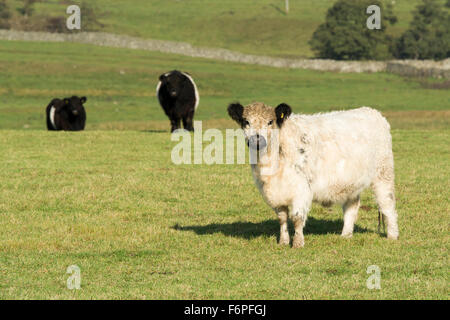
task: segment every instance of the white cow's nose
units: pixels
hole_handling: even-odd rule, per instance
[[[248,139],[248,146],[253,149],[260,150],[260,149],[264,149],[267,145],[265,138],[261,135],[257,134],[252,136]]]

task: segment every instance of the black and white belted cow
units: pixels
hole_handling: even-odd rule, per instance
[[[193,131],[193,120],[195,111],[199,103],[199,95],[197,87],[191,76],[187,73],[175,70],[160,75],[156,91],[156,94],[160,104],[166,114],[169,118],[171,123],[171,132],[172,132],[181,127],[180,123],[182,120],[184,129],[189,131]]]
[[[48,130],[80,131],[85,129],[86,116],[86,112],[83,104],[87,101],[86,97],[73,96],[70,98],[59,99],[57,98],[53,99],[46,108],[46,121]]]

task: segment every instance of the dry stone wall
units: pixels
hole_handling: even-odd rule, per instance
[[[253,64],[282,68],[310,69],[314,70],[355,73],[366,72],[388,72],[406,76],[417,76],[443,78],[450,79],[450,59],[439,61],[396,60],[390,61],[340,61],[320,59],[289,59],[245,54],[224,49],[195,47],[187,43],[171,41],[148,39],[98,32],[84,32],[68,34],[41,32],[27,32],[11,30],[0,30],[0,40],[51,42],[75,42],[102,46],[145,50],[184,55],[186,56],[220,60],[240,63]]]

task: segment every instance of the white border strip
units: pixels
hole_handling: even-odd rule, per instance
[[[159,91],[162,83],[160,82],[162,81],[159,81],[157,86],[156,89],[156,97],[157,97],[160,104],[161,106],[161,102],[159,98]]]
[[[50,110],[50,111],[49,115],[50,121],[52,125],[55,130],[57,129],[55,123],[54,118],[56,109],[53,105]]]

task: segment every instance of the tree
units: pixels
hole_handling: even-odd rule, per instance
[[[24,0],[24,2],[23,7],[18,8],[17,11],[21,14],[26,17],[30,17],[34,11],[34,5],[35,3],[41,1],[39,0]]]
[[[100,11],[97,7],[93,7],[88,1],[83,1],[80,6],[81,12],[82,26],[82,30],[85,31],[95,31],[99,30],[104,27],[104,23],[103,25],[99,20],[103,15],[104,13]]]
[[[9,19],[11,18],[11,13],[9,8],[6,2],[6,0],[0,0],[0,29],[9,29],[10,27]]]
[[[405,31],[397,41],[392,51],[396,57],[402,59],[433,59],[438,60],[450,57],[450,16],[448,10],[436,0],[422,0],[422,3],[417,6],[413,13],[413,19],[407,31]],[[446,5],[450,5],[449,0]]]
[[[391,5],[384,7],[382,2],[378,0],[338,0],[328,11],[326,17],[326,21],[317,28],[309,42],[312,49],[318,58],[324,58],[340,60],[353,60],[384,59],[392,57],[389,49],[393,40],[386,33],[387,25],[396,23],[397,19],[393,13]],[[367,20],[369,16],[366,12],[367,8],[372,5],[377,5],[381,10],[381,29],[376,29],[372,30],[367,27]]]

